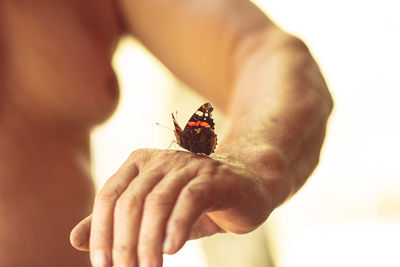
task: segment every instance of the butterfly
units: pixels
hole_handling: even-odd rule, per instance
[[[181,128],[177,122],[173,114],[172,115],[175,131],[174,131],[177,143],[183,148],[197,154],[202,154],[209,155],[214,152],[217,144],[217,136],[214,131],[215,124],[212,118],[213,107],[210,103],[206,103],[199,107],[198,110],[191,117],[183,130]]]

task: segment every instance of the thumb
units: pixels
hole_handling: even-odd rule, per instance
[[[75,226],[71,232],[70,237],[70,241],[73,247],[77,249],[78,250],[85,251],[89,251],[89,241],[91,226],[92,215],[89,215],[89,216],[82,220],[79,224]]]

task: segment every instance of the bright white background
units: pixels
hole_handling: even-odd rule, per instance
[[[400,118],[400,26],[399,5],[397,0],[370,1],[276,0],[260,0],[256,3],[280,26],[302,38],[307,44],[320,65],[335,100],[335,109],[330,120],[327,138],[321,158],[321,163],[310,180],[296,196],[271,215],[266,233],[269,237],[276,265],[280,267],[380,266],[391,267],[400,267]],[[170,113],[178,110],[182,125],[204,100],[184,90],[168,71],[139,45],[129,38],[122,42],[114,60],[114,65],[118,73],[121,89],[121,102],[115,115],[105,124],[97,129],[93,136],[94,175],[100,185],[116,170],[132,150],[144,147],[167,148],[173,139],[173,133],[155,125],[156,121],[172,128]],[[205,260],[194,241],[176,255],[166,259],[166,266],[181,266],[206,267]],[[216,114],[217,127],[224,119]],[[254,266],[249,262],[248,267]]]

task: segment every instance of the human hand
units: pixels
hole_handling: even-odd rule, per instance
[[[224,155],[215,154],[214,158],[182,151],[142,149],[133,152],[124,164],[106,183],[96,196],[93,213],[74,228],[71,234],[71,244],[79,250],[90,250],[92,264],[96,267],[126,266],[157,267],[162,266],[162,253],[174,254],[189,240],[211,235],[219,232],[246,233],[255,229],[266,220],[272,209],[270,191],[263,185],[261,176],[252,171],[242,163],[235,162]]]

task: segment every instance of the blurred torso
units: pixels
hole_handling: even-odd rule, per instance
[[[0,250],[1,266],[88,266],[87,254],[77,253],[69,244],[69,230],[81,219],[89,213],[93,194],[93,186],[90,175],[90,158],[89,139],[90,129],[110,116],[115,109],[118,99],[118,86],[110,62],[121,33],[113,1],[103,0],[94,2],[89,0],[29,1],[2,0],[0,4],[0,236],[2,243]]]

